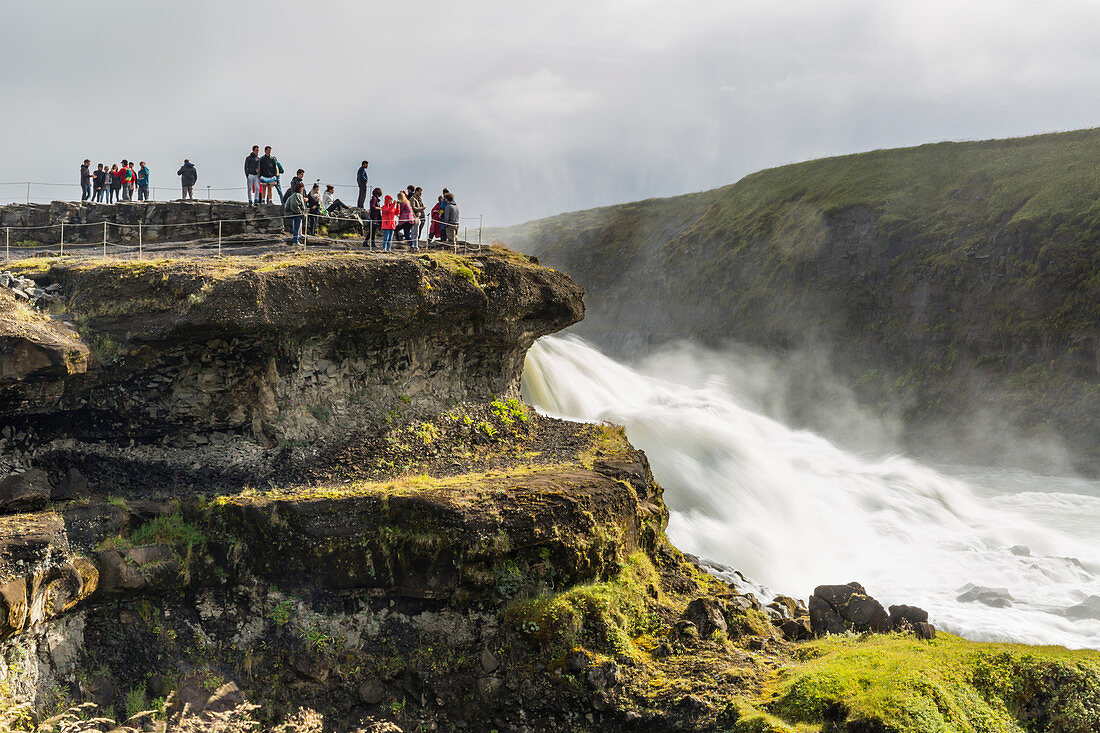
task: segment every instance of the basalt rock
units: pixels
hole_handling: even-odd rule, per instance
[[[812,630],[815,635],[844,633],[849,631],[864,632],[884,632],[890,630],[890,618],[881,605],[866,593],[862,586],[857,583],[851,583],[846,585],[830,585],[818,586],[809,600],[809,611]]]

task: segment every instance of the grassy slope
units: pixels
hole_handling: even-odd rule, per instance
[[[711,191],[566,214],[492,233],[518,249],[539,255],[545,263],[567,271],[588,290],[589,315],[580,328],[612,346],[626,332],[659,339],[675,337],[732,338],[772,347],[827,340],[844,352],[843,371],[870,402],[900,404],[910,422],[975,410],[971,394],[1004,407],[1020,425],[1045,423],[1068,435],[1093,429],[1100,406],[1100,180],[1100,129],[1008,140],[935,144],[812,161],[755,173],[733,185]]]

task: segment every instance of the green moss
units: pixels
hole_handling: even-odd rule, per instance
[[[777,674],[770,689],[776,698],[766,708],[786,722],[819,724],[828,720],[877,721],[901,733],[1019,733],[1023,731],[1054,731],[1072,733],[1100,730],[1100,654],[1016,645],[973,643],[942,633],[931,643],[902,635],[877,635],[865,637],[830,637],[801,647],[805,662],[793,664]]]
[[[572,648],[581,647],[612,656],[640,657],[641,653],[634,641],[637,637],[654,629],[656,621],[650,610],[651,593],[660,587],[658,575],[649,557],[639,551],[630,556],[619,573],[608,581],[579,585],[562,592],[518,601],[507,611],[506,618],[513,627],[545,646],[557,657],[564,657]]]

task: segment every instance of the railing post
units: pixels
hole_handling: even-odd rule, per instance
[[[64,256],[64,231],[65,225],[62,221],[60,232],[60,252],[61,256]]]
[[[212,199],[211,198],[211,186],[209,185],[207,186],[208,190],[208,200]]]
[[[222,256],[222,220],[218,220],[218,253],[219,257]]]
[[[483,215],[484,214],[479,214],[478,242],[478,248],[480,252],[482,244]]]
[[[30,189],[31,185],[29,181],[27,184],[26,203],[29,204],[30,200]]]
[[[107,222],[104,220],[103,225],[102,243],[103,255],[106,259],[107,253]]]
[[[139,259],[143,259],[142,244],[143,246],[143,226],[141,222],[139,222],[138,227],[139,243],[138,241],[139,255]]]
[[[10,260],[10,227],[5,227],[5,243],[6,259]]]

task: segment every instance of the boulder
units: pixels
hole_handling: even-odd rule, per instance
[[[0,513],[16,513],[34,511],[40,509],[48,502],[50,495],[50,486],[47,475],[43,471],[36,469],[31,469],[23,473],[12,474],[0,480]]]
[[[359,686],[357,693],[361,702],[368,705],[376,705],[383,699],[385,688],[381,680],[373,678]]]
[[[936,637],[936,631],[933,625],[925,622],[918,622],[912,625],[913,633],[920,639],[931,640]]]
[[[890,617],[880,603],[866,593],[864,588],[858,583],[851,583],[844,585],[825,585],[816,587],[809,603],[809,611],[812,631],[815,635],[836,634],[852,631],[859,633],[866,632],[885,632],[891,629]]]
[[[216,690],[205,702],[204,711],[208,712],[223,713],[231,711],[241,705],[244,701],[243,697],[237,685],[233,682],[227,682]]]
[[[809,639],[813,637],[809,619],[806,615],[795,619],[787,619],[780,623],[779,627],[785,638],[789,641],[800,641]]]
[[[905,630],[914,626],[915,624],[928,622],[928,612],[918,607],[903,605],[891,605],[889,608],[891,627],[897,630]]]
[[[99,574],[99,589],[102,594],[113,595],[147,590],[153,588],[168,588],[178,580],[180,568],[171,549],[163,544],[115,550],[106,550],[95,553],[95,564]]]
[[[51,499],[55,501],[65,501],[86,498],[90,495],[88,480],[78,469],[70,467],[68,471],[64,474],[51,494]]]
[[[996,608],[1004,608],[1012,606],[1014,599],[1006,588],[995,588],[968,584],[959,589],[959,594],[956,599],[959,602],[975,602]]]
[[[724,616],[716,601],[710,598],[697,598],[689,603],[683,614],[683,618],[694,624],[701,638],[709,638],[719,631],[727,632],[727,624]]]

